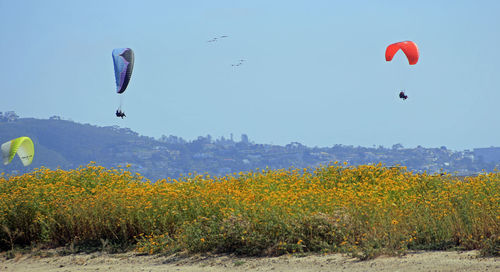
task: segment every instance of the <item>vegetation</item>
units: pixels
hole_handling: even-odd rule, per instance
[[[132,247],[144,254],[183,252],[228,252],[246,255],[276,255],[288,253],[319,252],[346,252],[363,259],[373,258],[381,254],[401,254],[410,249],[480,249],[484,255],[499,255],[500,241],[500,173],[487,173],[460,180],[449,175],[414,174],[403,167],[391,167],[364,165],[353,167],[335,164],[315,168],[279,170],[258,170],[219,177],[204,175],[188,175],[178,180],[160,180],[153,183],[123,168],[106,168],[92,164],[72,171],[41,169],[19,176],[0,175],[0,247],[5,250],[21,247],[49,247],[66,246],[75,251],[91,246],[104,248],[110,245],[123,248]]]

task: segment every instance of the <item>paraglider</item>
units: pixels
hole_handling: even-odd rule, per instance
[[[126,117],[125,113],[120,110],[117,110],[115,114],[116,114],[117,117],[121,117],[123,120],[123,117]]]
[[[24,166],[27,166],[31,164],[34,156],[34,145],[32,141],[29,137],[20,137],[7,142],[6,142],[1,145],[2,156],[4,165],[6,165],[10,163],[14,157],[16,152]]]
[[[405,100],[409,97],[404,93],[406,92],[402,91],[399,93],[399,98],[400,98],[404,100]]]
[[[116,85],[116,92],[121,95],[126,89],[130,81],[131,75],[133,70],[134,62],[134,53],[132,49],[128,48],[117,48],[112,51],[112,55],[114,66],[115,77]],[[122,119],[126,115],[121,111],[122,103],[120,101],[120,105],[116,113],[117,117],[121,117]]]
[[[391,61],[396,53],[400,50],[405,54],[408,60],[409,65],[416,65],[419,59],[419,50],[417,46],[414,42],[410,41],[402,41],[404,42],[399,42],[391,44],[387,47],[385,53],[385,57],[386,61]],[[400,99],[405,100],[408,98],[404,91],[400,91],[399,96]]]

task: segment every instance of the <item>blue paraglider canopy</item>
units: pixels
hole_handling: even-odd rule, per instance
[[[114,64],[115,77],[116,83],[116,92],[120,94],[124,92],[127,87],[130,80],[134,64],[134,54],[131,48],[117,48],[112,51],[112,55]]]

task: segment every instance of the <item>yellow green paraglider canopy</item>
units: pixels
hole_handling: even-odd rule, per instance
[[[1,145],[2,156],[4,165],[6,165],[10,163],[14,157],[16,153],[17,153],[22,162],[25,167],[31,164],[34,156],[34,145],[32,141],[29,137],[20,137],[15,139],[14,139],[5,143]]]

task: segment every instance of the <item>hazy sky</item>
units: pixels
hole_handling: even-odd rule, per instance
[[[331,146],[336,144],[389,147],[399,142],[407,147],[436,147],[444,145],[457,150],[500,145],[500,1],[332,1],[272,1],[266,0],[228,1],[103,1],[0,0],[0,111],[14,110],[22,117],[46,118],[56,115],[82,123],[128,127],[141,134],[156,137],[172,134],[190,140],[202,135],[223,136],[246,134],[257,143],[285,144],[295,141],[311,146]],[[131,81],[123,97],[123,108],[128,117],[122,120],[113,115],[120,103],[120,95],[116,94],[111,50],[118,47],[131,47],[135,53],[135,66]],[[421,52],[418,65],[410,66],[400,51],[392,62],[385,62],[384,54],[387,44],[406,40],[416,41]],[[410,98],[402,102],[397,96],[403,87]],[[207,41],[222,34],[230,37],[211,43]],[[232,67],[240,59],[246,59],[242,66]]]

